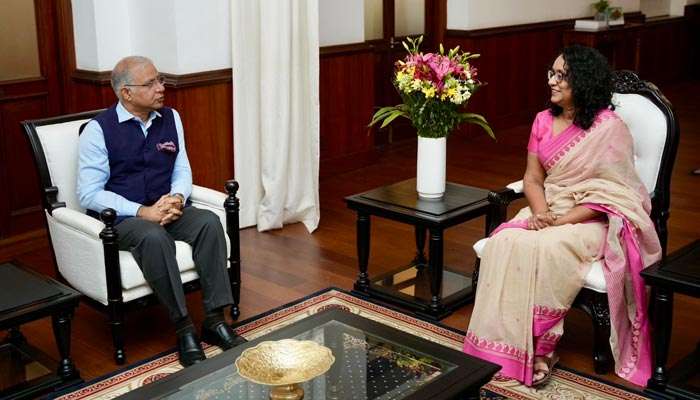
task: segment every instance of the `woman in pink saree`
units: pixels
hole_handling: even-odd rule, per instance
[[[464,345],[464,352],[502,365],[501,374],[518,380],[529,386],[537,386],[546,382],[557,359],[555,349],[563,331],[563,320],[583,284],[592,262],[603,258],[611,319],[611,346],[617,375],[644,387],[651,373],[650,337],[645,286],[638,272],[660,259],[661,247],[649,214],[651,206],[649,195],[634,169],[633,140],[625,124],[613,111],[611,72],[604,57],[592,49],[574,45],[563,50],[548,72],[551,108],[541,112],[535,118],[528,147],[527,167],[524,177],[524,190],[529,206],[519,211],[513,219],[497,228],[483,250],[479,280],[474,307]]]

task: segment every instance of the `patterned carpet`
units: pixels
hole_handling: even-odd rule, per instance
[[[462,349],[463,333],[453,329],[417,319],[391,309],[374,304],[338,289],[330,288],[296,302],[242,322],[236,329],[238,333],[250,340],[293,323],[328,308],[341,308],[364,317],[454,349]],[[584,399],[646,399],[640,394],[604,383],[561,368],[556,368],[550,381],[547,385],[539,389],[528,388],[515,381],[496,376],[491,382],[482,388],[481,395],[482,399],[565,399],[569,400]],[[177,353],[171,352],[131,366],[109,375],[87,383],[81,388],[54,398],[62,400],[111,399],[141,386],[146,385],[182,369],[177,360]],[[221,352],[220,348],[209,346],[204,349],[208,357],[212,357]]]

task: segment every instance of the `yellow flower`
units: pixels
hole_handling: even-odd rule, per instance
[[[431,86],[427,87],[423,87],[422,90],[423,94],[427,97],[425,98],[431,98],[435,96],[435,88]]]

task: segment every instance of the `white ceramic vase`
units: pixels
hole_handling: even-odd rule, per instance
[[[446,138],[432,138],[418,137],[417,156],[417,170],[416,187],[419,197],[425,199],[441,199],[445,192],[446,170]]]

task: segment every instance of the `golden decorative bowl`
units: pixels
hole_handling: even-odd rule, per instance
[[[327,372],[335,361],[334,357],[330,349],[313,341],[301,341],[293,339],[285,339],[277,341],[269,341],[261,342],[257,346],[244,350],[235,362],[239,375],[251,381],[259,384],[279,386],[284,385],[290,385],[307,381]]]

